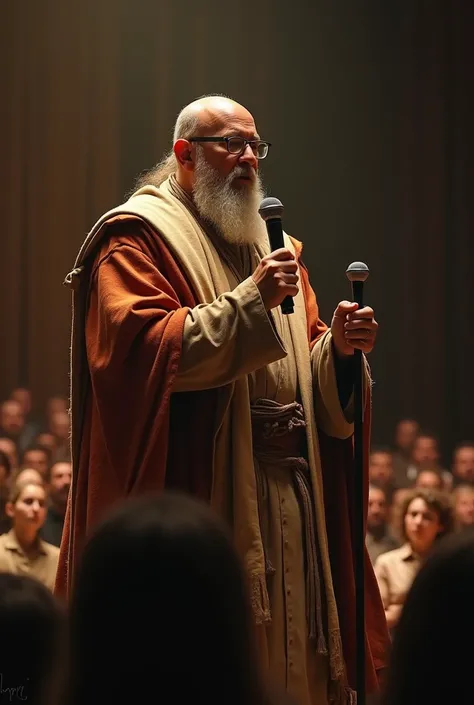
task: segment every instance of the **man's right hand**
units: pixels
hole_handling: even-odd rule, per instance
[[[297,263],[295,258],[291,251],[286,248],[282,248],[272,252],[261,260],[253,274],[252,277],[258,288],[267,311],[271,310],[281,304],[286,296],[296,297],[299,290],[297,284],[299,278],[297,274]]]

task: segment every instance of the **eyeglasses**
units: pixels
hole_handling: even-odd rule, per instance
[[[237,155],[243,154],[249,144],[256,158],[260,160],[265,159],[268,154],[271,143],[260,140],[248,140],[241,137],[220,137],[196,137],[187,139],[190,142],[198,142],[202,143],[211,142],[225,142],[226,144],[227,150],[230,154]]]

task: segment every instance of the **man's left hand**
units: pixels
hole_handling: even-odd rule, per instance
[[[374,346],[378,327],[378,323],[374,320],[374,312],[372,308],[366,307],[359,309],[357,303],[346,301],[342,301],[338,305],[334,313],[331,325],[331,330],[336,351],[340,357],[347,357],[353,355],[355,349],[358,349],[367,354],[371,352]]]

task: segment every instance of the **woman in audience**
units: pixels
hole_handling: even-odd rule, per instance
[[[383,705],[438,705],[465,704],[473,702],[471,674],[472,670],[472,636],[474,628],[474,529],[467,529],[461,534],[455,534],[442,540],[419,572],[407,597],[394,640],[391,662],[387,675]]]
[[[59,553],[59,549],[55,546],[45,542],[39,537],[39,532],[46,518],[46,491],[42,485],[30,483],[25,484],[20,483],[13,486],[5,510],[12,523],[12,527],[9,532],[0,536],[0,571],[17,574],[27,574],[37,579],[52,591],[56,575]]]
[[[453,530],[453,512],[449,497],[440,491],[418,488],[408,493],[402,506],[400,532],[404,544],[399,548],[385,553],[377,558],[374,567],[385,609],[388,626],[391,630],[397,625],[407,593],[420,567],[433,548],[435,540]]]
[[[17,703],[22,701],[34,705],[57,705],[63,697],[65,661],[64,657],[65,637],[65,615],[50,591],[32,577],[0,573],[0,702]]]
[[[184,496],[165,493],[158,497],[148,497],[127,501],[98,528],[85,546],[72,597],[70,618],[71,636],[71,705],[96,705],[108,702],[163,702],[184,705],[263,705],[269,702],[262,680],[255,650],[252,615],[242,568],[227,531],[206,506]]]

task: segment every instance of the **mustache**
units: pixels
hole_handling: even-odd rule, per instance
[[[256,179],[256,173],[254,169],[249,165],[236,165],[233,170],[231,174],[233,179],[244,177],[254,180]]]

